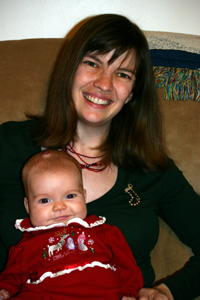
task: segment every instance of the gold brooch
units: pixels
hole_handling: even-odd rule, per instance
[[[131,199],[130,198],[129,203],[131,206],[135,206],[139,204],[141,200],[140,199],[140,198],[137,194],[133,189],[133,188],[132,184],[128,184],[128,186],[124,191],[130,195]],[[136,197],[136,201],[133,203],[135,197]]]

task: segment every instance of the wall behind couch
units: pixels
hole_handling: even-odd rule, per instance
[[[60,37],[64,37],[71,28],[81,20],[89,16],[102,13],[116,13],[123,14],[139,25],[143,30],[162,31],[185,33],[200,35],[200,23],[199,19],[200,5],[200,0],[137,0],[49,0],[0,0],[0,40],[24,39],[29,38]]]

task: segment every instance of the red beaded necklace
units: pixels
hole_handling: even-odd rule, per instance
[[[90,171],[96,172],[100,172],[104,170],[109,166],[110,162],[109,160],[106,166],[103,162],[103,160],[100,160],[96,162],[90,164],[84,161],[83,158],[96,159],[103,157],[103,154],[102,156],[92,157],[88,156],[78,153],[73,149],[71,145],[67,146],[61,150],[67,153],[70,152],[76,155],[83,163],[84,164],[80,163],[82,169],[86,169]]]

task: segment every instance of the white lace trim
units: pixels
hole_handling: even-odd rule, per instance
[[[94,261],[94,262],[86,264],[87,265],[82,266],[78,266],[74,268],[69,269],[65,269],[61,271],[54,273],[50,272],[45,272],[38,280],[31,282],[30,278],[29,280],[28,278],[27,283],[32,284],[38,284],[42,282],[45,279],[49,277],[52,278],[67,274],[71,273],[71,272],[76,270],[81,271],[87,268],[92,267],[98,266],[99,267],[107,269],[112,269],[110,270],[116,271],[116,269],[115,267],[110,265],[111,264],[104,264],[98,261]]]
[[[98,217],[102,219],[100,220],[98,220],[93,223],[90,223],[90,227],[89,225],[90,228],[98,226],[104,224],[106,222],[106,218],[101,216]]]
[[[63,223],[52,224],[48,226],[41,226],[31,227],[27,228],[21,227],[21,222],[24,220],[22,219],[17,219],[15,223],[15,228],[21,230],[19,231],[25,232],[23,231],[30,232],[34,231],[43,230],[50,229],[56,227],[61,227],[66,225]]]
[[[67,226],[72,223],[77,223],[81,225],[86,228],[90,228],[101,225],[105,223],[106,219],[105,217],[98,217],[101,218],[101,219],[89,224],[85,221],[79,218],[74,218],[69,220],[66,225],[63,223],[52,224],[48,226],[43,226],[31,227],[27,228],[21,227],[21,221],[22,223],[23,219],[17,219],[15,223],[15,228],[18,229],[23,232],[25,231],[30,232],[41,230],[45,230],[53,228]]]

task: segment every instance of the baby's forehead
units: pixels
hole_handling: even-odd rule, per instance
[[[78,167],[73,161],[61,159],[61,160],[56,162],[48,161],[44,161],[40,162],[34,166],[33,167],[33,171],[40,172],[58,173],[60,172],[63,173],[69,173],[69,171],[75,171],[81,174],[81,173]]]

